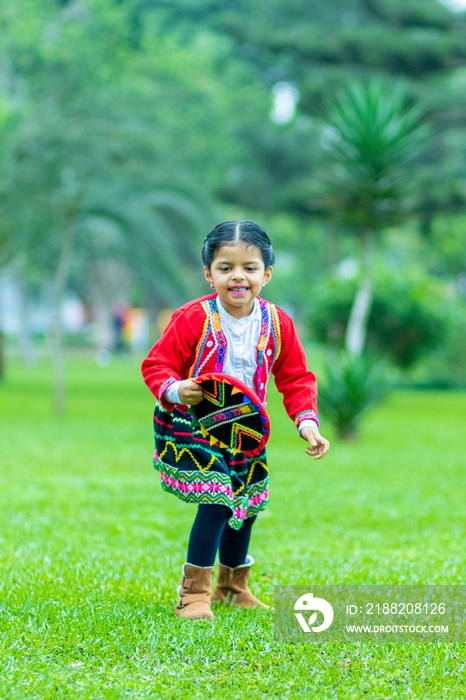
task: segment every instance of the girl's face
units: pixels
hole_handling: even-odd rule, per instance
[[[226,311],[236,318],[241,318],[251,314],[255,298],[260,292],[264,284],[268,282],[272,275],[272,266],[265,270],[260,250],[254,246],[247,246],[239,242],[238,244],[226,245],[219,248],[216,253],[210,269],[204,267],[205,277],[208,283],[213,284]]]

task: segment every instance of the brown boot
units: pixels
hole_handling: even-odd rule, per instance
[[[215,620],[215,616],[212,612],[210,604],[210,597],[212,589],[212,585],[213,567],[200,567],[186,563],[182,566],[182,574],[181,583],[178,589],[179,599],[175,607],[175,611],[177,616],[188,619],[204,619]]]
[[[218,573],[217,584],[212,598],[212,602],[219,601],[229,605],[247,608],[254,608],[258,606],[264,608],[271,608],[256,598],[249,589],[247,584],[251,567],[254,562],[253,556],[248,555],[245,564],[234,568],[227,567],[218,562]]]

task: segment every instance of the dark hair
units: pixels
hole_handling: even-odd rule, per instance
[[[217,250],[223,246],[238,242],[243,243],[247,246],[256,246],[259,250],[266,270],[273,265],[275,261],[274,251],[269,238],[264,230],[258,225],[250,221],[246,220],[244,221],[231,221],[220,223],[206,236],[202,252],[202,257],[205,267],[210,269]]]

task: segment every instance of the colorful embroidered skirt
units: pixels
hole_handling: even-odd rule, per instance
[[[155,436],[154,467],[160,472],[162,488],[183,500],[199,504],[203,503],[220,504],[230,507],[233,512],[228,524],[234,529],[239,530],[246,518],[253,516],[267,507],[268,499],[268,474],[265,449],[260,451],[259,455],[250,457],[241,452],[234,455],[232,450],[221,448],[203,436],[200,428],[191,428],[192,416],[176,409],[170,414],[157,403],[154,413],[154,428]]]

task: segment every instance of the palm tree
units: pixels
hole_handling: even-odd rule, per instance
[[[173,289],[186,290],[190,277],[180,264],[180,249],[187,253],[195,251],[194,239],[200,240],[201,233],[207,230],[207,214],[193,192],[167,185],[155,185],[145,193],[127,190],[123,193],[108,185],[104,188],[100,182],[95,182],[91,192],[77,190],[69,200],[66,208],[57,264],[55,274],[55,293],[53,343],[55,412],[61,416],[65,411],[65,380],[63,331],[61,313],[61,304],[69,279],[72,256],[76,256],[76,246],[83,234],[87,234],[84,257],[89,267],[93,259],[119,261],[125,266],[136,271],[141,279],[156,278],[158,286],[167,285],[173,294]],[[180,232],[172,218],[177,218],[182,224]],[[106,230],[106,235],[102,235],[102,225]]]
[[[200,241],[212,220],[212,207],[206,196],[195,188],[155,179],[146,162],[141,163],[142,173],[133,174],[130,168],[115,167],[112,158],[116,142],[121,152],[127,155],[132,143],[120,138],[119,132],[103,140],[100,132],[83,120],[72,128],[66,120],[54,112],[52,124],[35,120],[31,127],[25,115],[24,123],[30,126],[11,143],[21,142],[22,157],[10,158],[7,177],[3,178],[0,169],[0,263],[25,257],[27,264],[47,275],[53,281],[54,315],[52,338],[55,412],[60,415],[65,411],[65,377],[63,331],[61,308],[63,297],[68,285],[72,264],[76,266],[84,248],[87,253],[87,267],[96,259],[120,261],[137,272],[138,278],[159,288],[186,291],[190,281],[189,266],[182,264],[187,257],[197,257],[194,241]],[[0,147],[3,131],[0,127]],[[0,156],[6,151],[0,148]]]
[[[372,253],[375,242],[382,229],[401,221],[411,214],[412,204],[408,195],[413,164],[425,147],[429,130],[428,125],[423,122],[423,113],[418,105],[409,105],[405,90],[399,85],[391,88],[378,78],[366,82],[354,81],[339,92],[326,109],[327,126],[324,137],[330,157],[330,165],[325,184],[330,206],[338,218],[355,232],[360,242],[360,269],[359,284],[352,306],[347,327],[345,345],[350,355],[360,355],[364,348],[367,326],[372,300]]]

